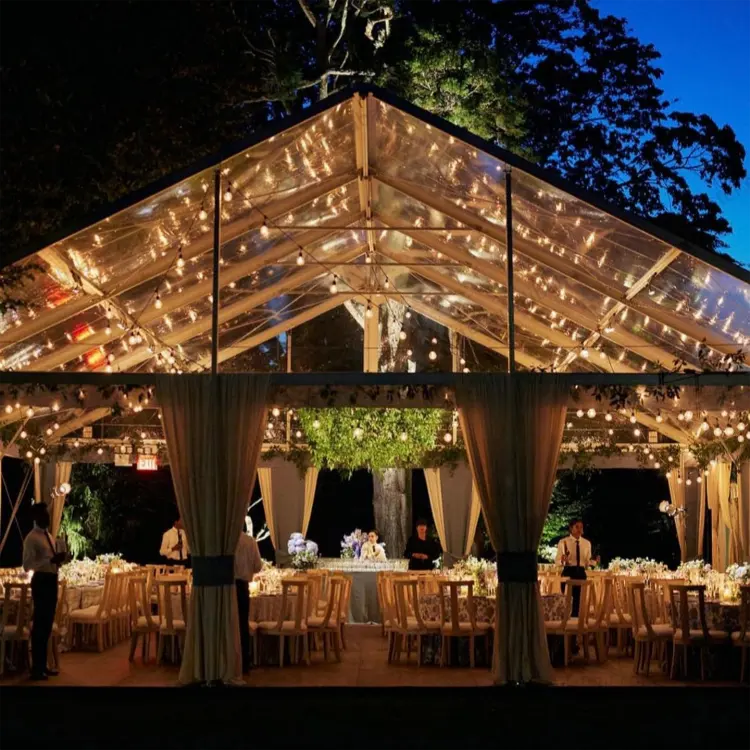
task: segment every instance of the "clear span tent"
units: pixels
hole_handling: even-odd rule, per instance
[[[366,314],[399,304],[431,337],[437,329],[492,356],[476,368],[506,370],[511,347],[519,370],[635,375],[680,370],[747,370],[747,365],[729,358],[750,343],[750,273],[723,256],[707,252],[587,195],[532,164],[374,87],[360,87],[334,96],[241,145],[131,197],[84,228],[60,237],[38,251],[12,256],[14,264],[39,266],[19,290],[26,304],[0,321],[0,369],[16,372],[131,373],[209,371],[212,361],[213,262],[219,247],[217,368],[223,373],[259,368],[252,352],[291,349],[289,333],[344,305],[365,329],[351,346],[363,347],[363,371],[383,369],[380,347],[388,332],[378,329],[379,315]],[[657,418],[654,408],[638,419],[674,441],[689,442],[702,433],[687,428],[675,413]],[[454,343],[452,357],[407,360],[409,372],[471,368]],[[102,412],[77,417],[59,433],[60,437],[102,417]],[[508,304],[508,237],[513,245],[513,305]],[[284,356],[267,367],[284,369]],[[218,238],[214,221],[217,208],[220,216]]]

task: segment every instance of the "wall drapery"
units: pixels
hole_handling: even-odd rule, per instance
[[[285,564],[289,562],[290,557],[287,551],[287,543],[291,534],[298,531],[306,535],[311,515],[317,483],[318,469],[310,466],[302,475],[294,464],[280,457],[276,457],[262,463],[258,470],[258,475],[265,514],[271,538],[276,554],[276,564]]]
[[[69,483],[72,471],[73,463],[68,461],[52,460],[34,465],[34,494],[35,502],[44,502],[48,507],[50,514],[50,532],[54,537],[58,534],[63,514],[65,499],[64,494],[52,498],[52,490],[65,483]]]
[[[680,461],[679,474],[674,471],[669,471],[667,477],[670,494],[671,502],[676,508],[685,510],[685,457],[683,450],[680,455]],[[686,526],[686,521],[684,513],[677,513],[674,517],[675,526],[680,550],[681,562],[687,561]]]
[[[469,554],[473,543],[481,506],[469,465],[462,461],[456,467],[425,468],[424,472],[433,516],[443,550],[443,565],[448,567]]]
[[[181,683],[220,681],[232,682],[242,677],[234,573],[234,557],[254,480],[266,424],[266,395],[269,377],[263,375],[184,375],[178,378],[163,376],[157,382],[163,423],[178,506],[184,523],[193,557],[193,584],[185,647],[179,678]]]
[[[495,682],[501,684],[508,682],[551,682],[551,670],[537,577],[537,551],[556,473],[565,420],[568,390],[563,380],[552,374],[525,374],[521,376],[463,375],[457,377],[456,396],[460,420],[468,455],[491,540],[498,555],[497,617],[496,621]]]

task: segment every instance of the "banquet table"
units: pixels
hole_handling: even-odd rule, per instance
[[[561,619],[565,604],[565,597],[561,593],[541,596],[544,620]],[[442,638],[438,634],[423,637],[423,645],[422,662],[439,664],[441,659]],[[493,622],[495,613],[495,596],[473,596],[477,622]],[[440,620],[440,607],[439,594],[420,596],[419,602],[420,614],[424,620]],[[451,663],[457,663],[461,666],[468,666],[470,662],[469,655],[469,638],[451,638],[449,645],[455,649]],[[483,637],[475,640],[475,656],[477,665],[486,665]],[[470,621],[467,606],[468,597],[459,597],[459,621],[464,622]],[[449,600],[446,596],[446,607],[450,607]]]
[[[715,599],[705,599],[706,623],[709,630],[722,630],[729,633],[740,629],[740,603],[726,602]],[[701,629],[697,596],[688,596],[688,602],[689,606],[688,615],[691,629]],[[671,613],[671,603],[667,603],[667,614]]]

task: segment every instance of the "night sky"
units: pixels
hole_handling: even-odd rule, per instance
[[[746,0],[594,0],[593,4],[603,12],[628,19],[630,26],[642,42],[653,44],[663,57],[657,64],[665,71],[660,83],[667,97],[678,100],[675,106],[679,109],[708,114],[720,125],[728,124],[733,128],[739,140],[750,153],[750,2]],[[728,252],[739,261],[750,265],[750,177],[746,177],[742,189],[727,197],[718,187],[709,191],[709,196],[720,205],[733,228],[733,234],[724,238],[728,245]]]

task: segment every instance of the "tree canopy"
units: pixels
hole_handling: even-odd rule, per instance
[[[732,130],[704,114],[681,111],[660,87],[659,51],[635,38],[624,20],[601,14],[585,0],[526,3],[510,0],[463,3],[414,0],[281,0],[257,3],[215,2],[152,3],[132,1],[115,3],[45,4],[13,3],[4,8],[2,59],[3,134],[1,144],[3,205],[1,235],[4,248],[38,243],[51,231],[82,220],[89,212],[245,135],[270,120],[280,119],[356,80],[379,83],[411,101],[566,176],[570,181],[708,248],[721,249],[730,224],[705,190],[717,186],[729,194],[745,176],[745,151]]]

